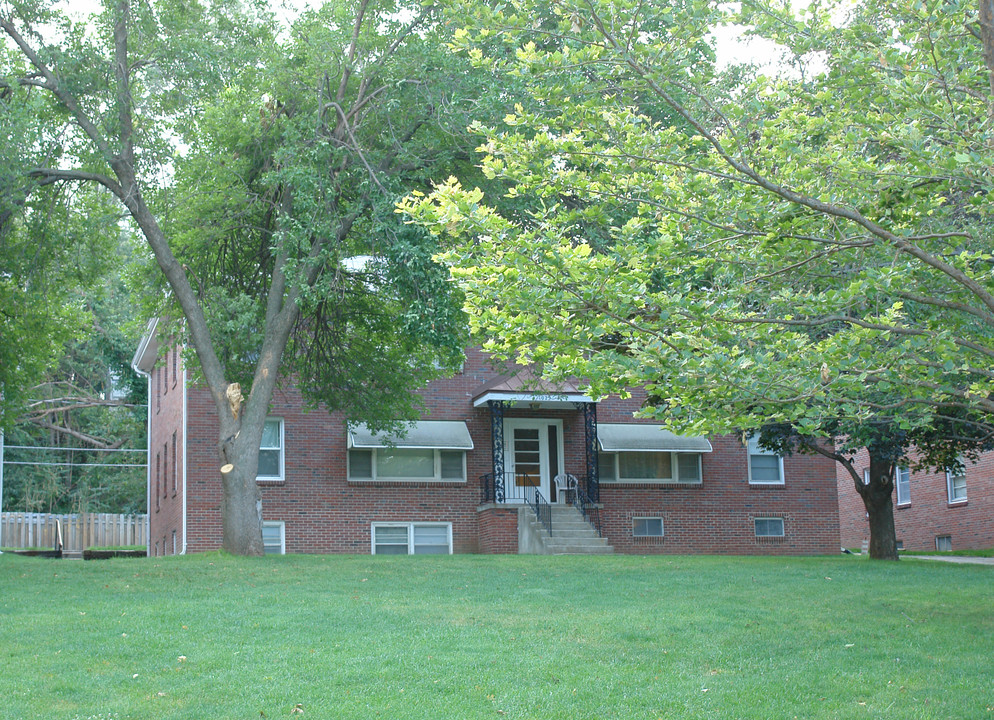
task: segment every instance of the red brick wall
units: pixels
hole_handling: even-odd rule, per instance
[[[370,524],[374,522],[452,522],[454,552],[517,552],[517,508],[481,508],[481,476],[492,471],[490,409],[472,407],[473,394],[496,375],[480,351],[469,351],[463,373],[434,383],[423,391],[429,419],[466,421],[476,446],[467,455],[467,483],[356,483],[347,481],[345,424],[341,416],[318,410],[305,413],[296,390],[277,390],[270,416],[285,419],[285,481],[262,486],[264,520],[285,522],[286,552],[371,552]],[[652,485],[601,486],[602,520],[609,541],[622,553],[677,552],[759,554],[838,553],[839,528],[834,466],[822,458],[799,456],[785,459],[786,485],[773,487],[749,486],[747,479],[747,453],[736,438],[713,439],[714,452],[703,456],[703,484],[696,486]],[[208,393],[193,387],[188,391],[188,550],[193,551],[216,549],[221,543],[221,484],[218,471],[216,414]],[[506,418],[527,417],[562,420],[565,472],[586,476],[583,413],[573,408],[552,410],[508,409]],[[627,399],[609,398],[597,405],[598,422],[634,422],[631,414],[641,406],[641,394]],[[665,538],[648,541],[632,538],[632,516],[663,516]],[[752,517],[784,516],[786,539],[756,541]]]
[[[514,554],[518,552],[518,508],[490,505],[480,507],[479,516],[479,551],[483,553],[497,553]]]
[[[966,467],[967,501],[955,503],[949,503],[945,473],[922,471],[912,473],[910,480],[910,503],[898,506],[894,497],[895,534],[905,550],[935,550],[937,536],[950,536],[953,549],[984,549],[994,547],[994,453],[987,453],[977,462]],[[869,530],[864,506],[853,485],[851,477],[841,469],[837,472],[841,536],[842,544],[847,547],[860,547],[862,542],[868,539]],[[867,453],[863,450],[856,458],[855,465],[860,472],[869,465]]]
[[[838,553],[838,511],[833,463],[819,456],[795,455],[784,459],[784,485],[749,485],[747,471],[748,453],[736,436],[711,438],[714,452],[702,456],[702,483],[698,485],[601,484],[601,519],[603,532],[618,552],[643,554],[660,553],[709,553],[765,555]],[[631,520],[636,517],[663,517],[663,538],[634,538]],[[756,538],[753,519],[758,517],[783,517],[785,538]]]
[[[150,439],[149,506],[148,510],[150,527],[149,552],[153,555],[171,555],[182,551],[183,469],[183,380],[180,353],[171,349],[161,357],[150,375],[151,426],[149,430]]]

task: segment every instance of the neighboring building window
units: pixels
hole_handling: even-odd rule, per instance
[[[896,543],[896,548],[899,552],[904,550],[904,545],[903,540],[897,540]]]
[[[284,424],[282,418],[272,418],[265,421],[259,455],[257,481],[274,482],[281,482],[284,478]]]
[[[756,537],[785,537],[783,518],[754,518],[754,524]]]
[[[951,471],[946,471],[948,502],[951,503],[966,502],[967,496],[965,468],[955,472]]]
[[[282,521],[267,521],[262,523],[262,533],[264,552],[266,554],[285,554],[285,523]]]
[[[173,356],[172,371],[172,381],[174,388],[177,382],[177,367],[179,359],[179,350],[174,348],[172,352]]]
[[[373,554],[452,554],[452,530],[451,523],[372,523],[371,528]]]
[[[168,443],[164,443],[163,448],[163,467],[162,494],[165,499],[168,495],[168,479],[170,474],[169,457],[169,447]]]
[[[898,466],[895,471],[895,478],[897,505],[909,504],[911,502],[910,493],[910,468]]]
[[[863,472],[863,484],[865,485],[869,485],[870,483],[870,470],[868,469],[864,469]]]
[[[354,448],[349,451],[349,479],[360,481],[431,481],[464,482],[466,477],[465,462],[465,452],[460,450],[447,450],[424,448],[386,448],[366,449]]]
[[[641,518],[633,518],[633,537],[663,537],[664,533],[663,526],[663,519],[660,517],[645,517]]]
[[[936,536],[935,541],[935,546],[937,551],[952,551],[952,543],[950,535],[946,535],[942,536]]]
[[[602,452],[598,454],[599,481],[604,482],[638,483],[647,482],[682,483],[698,484],[702,482],[700,453],[654,452],[623,451],[619,452]]]
[[[759,445],[759,436],[754,434],[750,438],[748,442],[748,483],[753,484],[784,484],[783,459],[773,451],[765,449]]]

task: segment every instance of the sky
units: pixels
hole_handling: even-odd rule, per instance
[[[773,65],[779,56],[779,51],[775,43],[756,38],[743,38],[741,29],[733,27],[723,27],[715,30],[717,61],[719,70],[737,62],[753,62],[762,66]],[[99,9],[99,0],[63,0],[62,4],[73,14],[83,18]],[[319,3],[314,0],[273,0],[271,6],[275,8],[285,8],[279,14],[290,18],[294,12]]]

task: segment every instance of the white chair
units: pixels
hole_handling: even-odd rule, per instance
[[[552,478],[557,490],[557,498],[562,502],[568,503],[569,494],[572,493],[574,504],[576,499],[576,493],[578,486],[578,481],[576,477],[569,473],[561,473]]]

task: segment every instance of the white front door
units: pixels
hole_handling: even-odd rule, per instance
[[[552,478],[562,467],[562,423],[558,420],[540,420],[513,418],[504,420],[505,458],[505,502],[533,502],[536,491],[540,492],[546,502],[550,502]]]

